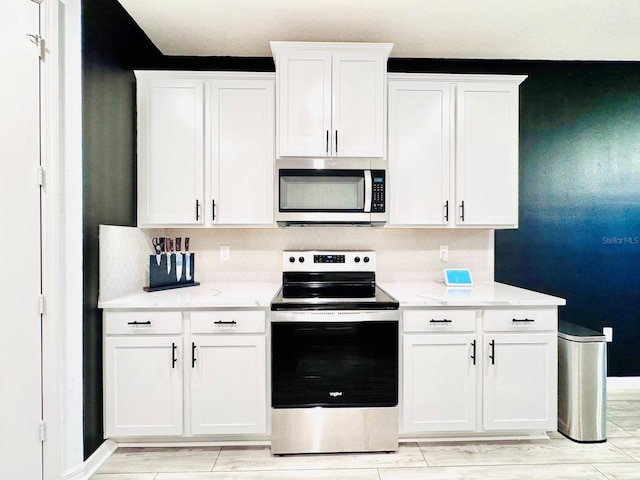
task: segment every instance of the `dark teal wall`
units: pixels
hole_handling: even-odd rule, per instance
[[[537,66],[521,89],[520,170],[520,229],[496,233],[496,280],[564,296],[568,305],[560,309],[560,318],[601,331],[602,326],[614,326],[614,341],[608,348],[609,376],[640,376],[640,64],[588,64],[563,63]]]

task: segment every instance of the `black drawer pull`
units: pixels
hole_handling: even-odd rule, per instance
[[[527,319],[529,318],[519,319],[514,318],[513,317],[512,322],[523,323],[527,322],[530,323],[536,321],[533,319]]]
[[[238,323],[234,320],[230,321],[224,321],[218,320],[220,321],[215,321],[214,324],[219,325],[234,325]]]
[[[149,319],[148,321],[143,322],[135,321],[129,322],[126,324],[131,325],[151,325],[151,321]]]
[[[196,346],[194,342],[192,342],[192,368],[194,368],[196,363],[196,358],[195,354],[196,350]]]
[[[448,319],[444,318],[446,319],[432,319],[431,318],[430,323],[452,323],[452,320]]]

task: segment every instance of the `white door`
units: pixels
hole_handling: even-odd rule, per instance
[[[405,432],[473,431],[476,427],[476,366],[478,357],[475,353],[475,334],[459,334],[409,335],[404,336],[403,357],[403,427]]]
[[[329,143],[332,156],[349,157],[384,157],[385,77],[386,67],[386,57],[379,53],[357,52],[334,52],[332,74],[332,129]]]
[[[0,1],[0,60],[3,70],[0,99],[0,163],[2,170],[0,177],[0,244],[2,273],[0,277],[0,319],[2,326],[0,341],[0,479],[42,479],[42,444],[40,440],[40,423],[42,416],[41,360],[41,319],[38,300],[41,289],[40,226],[40,192],[37,180],[37,169],[40,162],[39,77],[40,73],[39,48],[30,42],[26,34],[39,34],[39,8],[36,3],[26,0]]]
[[[105,380],[104,428],[106,437],[160,435],[181,435],[183,431],[183,390],[182,375],[183,369],[182,340],[180,336],[131,336],[127,337],[107,337],[104,344]]]
[[[204,192],[204,148],[203,83],[198,80],[153,80],[138,81],[138,226],[163,225],[200,225],[204,223],[203,210]]]
[[[212,82],[211,91],[211,188],[212,200],[206,207],[213,209],[209,221],[219,225],[266,224],[273,224],[274,188],[274,82],[266,80],[217,80]]]
[[[278,153],[279,157],[294,156],[311,156],[324,157],[330,153],[331,107],[331,79],[332,71],[331,52],[294,52],[284,51],[279,58],[277,67],[278,75],[279,108],[278,129]]]
[[[446,225],[449,218],[453,218],[454,206],[449,204],[450,130],[450,87],[448,83],[404,81],[391,81],[389,85],[389,111],[388,130],[389,152],[390,212],[389,225],[407,225],[411,226]]]
[[[519,333],[511,334],[506,333],[496,334],[487,333],[483,335],[484,366],[483,393],[483,426],[485,430],[513,430],[522,429],[555,430],[557,426],[557,395],[555,394],[557,385],[557,335],[552,333],[542,334]]]
[[[518,226],[518,85],[505,84],[459,83],[457,89],[456,189],[457,205],[457,223],[461,225],[478,226]]]
[[[265,336],[225,335],[193,335],[192,340],[193,357],[190,371],[191,401],[191,433],[196,434],[231,434],[266,433],[266,410],[267,412]]]

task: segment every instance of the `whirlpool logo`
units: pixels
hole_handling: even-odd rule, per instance
[[[329,392],[329,395],[334,398],[340,397],[344,394],[340,391],[335,391],[333,392]]]

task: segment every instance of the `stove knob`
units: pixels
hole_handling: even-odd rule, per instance
[[[289,261],[290,263],[294,263],[295,261],[295,259],[292,255],[290,258],[289,256]]]
[[[304,257],[300,256],[302,257],[298,257],[300,258],[298,259],[300,263],[304,263],[305,260]]]
[[[370,259],[368,258],[370,257],[364,257],[364,259],[363,259],[365,263],[368,263]]]
[[[359,263],[360,261],[360,257],[355,257],[354,259],[355,263]]]

